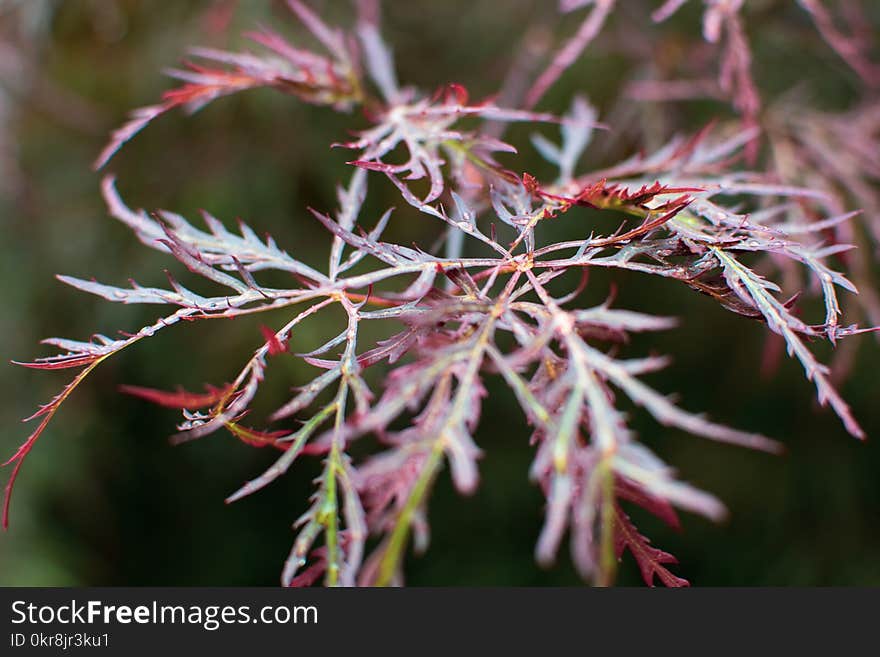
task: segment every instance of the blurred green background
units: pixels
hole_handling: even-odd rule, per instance
[[[304,510],[316,468],[306,460],[267,490],[228,507],[224,497],[269,464],[275,455],[245,446],[223,433],[173,449],[166,440],[179,416],[115,392],[121,382],[165,388],[228,381],[259,342],[258,319],[177,326],[105,363],[68,401],[26,462],[14,493],[11,528],[0,537],[0,585],[275,585],[293,536],[289,526]],[[240,32],[262,22],[290,35],[300,35],[281,2],[88,0],[0,2],[0,283],[4,307],[0,317],[3,357],[25,360],[47,353],[36,342],[51,335],[83,339],[96,331],[135,330],[154,319],[155,307],[114,305],[64,287],[52,277],[57,272],[122,284],[130,275],[144,285],[164,283],[163,268],[182,269],[162,254],[144,248],[104,211],[91,161],[129,109],[153,102],[170,83],[159,71],[177,64],[189,45],[237,48]],[[862,445],[847,435],[833,415],[819,409],[797,363],[786,360],[772,377],[759,376],[765,330],[674,284],[619,275],[619,305],[683,317],[682,328],[635,344],[633,349],[672,354],[675,364],[650,379],[660,390],[679,391],[683,407],[709,410],[713,418],[782,439],[789,453],[776,457],[713,444],[660,427],[636,412],[633,423],[645,440],[686,479],[720,496],[732,511],[722,526],[685,514],[682,534],[635,513],[643,533],[681,560],[675,572],[700,585],[880,585],[880,408],[877,385],[880,350],[872,337],[861,337],[854,374],[841,388],[872,440]],[[192,118],[177,112],[158,121],[110,163],[124,198],[133,206],[164,207],[195,218],[200,207],[227,221],[240,216],[296,254],[323,254],[329,242],[303,208],[335,206],[334,181],[344,179],[348,152],[327,149],[363,120],[308,106],[269,90],[220,100]],[[431,500],[432,544],[426,556],[408,559],[407,582],[418,585],[578,585],[565,547],[555,568],[542,571],[531,557],[544,510],[541,494],[526,478],[532,451],[511,395],[495,386],[486,402],[477,441],[484,450],[481,487],[475,497],[459,497],[444,474]],[[465,84],[476,98],[496,91],[528,32],[531,46],[575,30],[581,14],[561,20],[550,0],[422,0],[386,3],[385,30],[398,58],[400,79],[430,89],[452,80]],[[805,81],[822,107],[845,108],[855,97],[855,80],[819,40],[794,3],[755,1],[750,32],[758,58],[756,77],[769,98]],[[674,57],[679,44],[699,38],[699,6],[692,2],[670,25],[651,28],[639,2],[623,2],[621,14],[597,45],[556,86],[542,107],[561,112],[573,91],[584,90],[607,116],[628,76],[646,65],[629,61],[626,45],[645,33],[652,64]],[[28,432],[19,421],[66,384],[69,373],[36,372],[0,366],[0,449],[10,455]],[[710,115],[731,116],[722,103],[649,108],[639,119],[661,121],[661,131],[696,128]],[[430,244],[438,227],[401,208],[389,234],[397,240]],[[307,373],[289,358],[267,385],[266,409]],[[626,148],[626,132],[589,152],[584,165],[595,168]],[[541,169],[523,131],[508,133],[522,151],[522,169]],[[319,321],[298,338],[297,352],[321,342],[329,327]],[[391,190],[378,184],[367,217],[395,201]],[[349,16],[348,2],[312,2],[329,16]],[[619,582],[638,584],[637,570],[627,555]],[[607,279],[596,277],[597,299],[607,293]]]

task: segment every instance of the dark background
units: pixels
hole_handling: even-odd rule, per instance
[[[304,461],[267,490],[228,507],[222,499],[269,463],[274,455],[220,434],[174,449],[165,440],[179,416],[115,392],[120,382],[162,387],[228,381],[259,342],[258,319],[177,326],[106,362],[67,402],[24,465],[14,496],[11,529],[0,538],[0,584],[10,585],[274,585],[293,538],[290,525],[305,509],[315,465]],[[121,284],[131,275],[144,285],[163,283],[162,268],[176,266],[162,254],[144,248],[104,211],[91,163],[112,130],[133,107],[152,103],[169,84],[159,70],[177,64],[188,45],[241,46],[240,32],[262,21],[289,35],[301,35],[280,2],[42,1],[0,3],[0,227],[0,330],[3,358],[26,360],[46,353],[36,342],[47,335],[83,339],[95,331],[135,330],[155,317],[156,307],[114,305],[64,287],[52,277],[56,272]],[[646,442],[690,481],[722,497],[732,514],[722,526],[685,514],[681,534],[639,515],[634,516],[653,543],[679,556],[677,573],[701,585],[880,585],[878,343],[861,337],[854,374],[841,388],[872,440],[862,445],[847,435],[833,414],[818,409],[798,363],[786,359],[769,378],[759,373],[766,332],[760,324],[731,314],[674,283],[619,276],[620,306],[681,316],[682,328],[633,347],[674,355],[674,365],[650,379],[660,390],[679,391],[683,406],[737,427],[761,431],[787,443],[787,455],[775,457],[710,443],[659,426],[636,412],[633,423]],[[334,181],[344,179],[348,153],[327,148],[363,119],[341,116],[267,90],[220,100],[191,119],[178,112],[159,120],[110,163],[124,198],[133,206],[164,207],[195,218],[200,207],[227,221],[240,216],[293,252],[323,254],[328,242],[303,208],[334,208]],[[567,585],[580,583],[563,548],[557,567],[545,572],[531,557],[542,518],[543,498],[526,476],[532,454],[518,408],[505,390],[491,387],[477,441],[484,450],[481,487],[475,497],[459,497],[444,474],[431,500],[432,543],[427,555],[407,561],[409,584]],[[551,2],[479,0],[387,2],[385,33],[394,46],[401,80],[430,89],[452,80],[465,84],[476,98],[495,91],[528,30],[533,42],[575,30],[581,13],[560,21]],[[820,108],[843,109],[855,96],[855,79],[819,39],[794,2],[751,2],[749,34],[756,47],[756,78],[769,99],[798,84],[808,86]],[[585,90],[606,116],[635,66],[626,55],[626,42],[646,41],[657,59],[680,57],[682,44],[701,38],[697,2],[665,27],[651,26],[639,2],[627,2],[606,34],[546,98],[541,107],[561,112],[573,91]],[[10,366],[0,366],[0,448],[10,455],[28,432],[17,421],[60,390],[69,373],[33,372]],[[711,115],[731,116],[725,104],[708,102],[650,109],[666,129],[695,129]],[[430,244],[437,227],[410,211],[400,210],[389,235],[397,239]],[[267,409],[307,372],[290,359],[270,381]],[[522,168],[541,169],[524,131],[509,133],[522,152]],[[611,158],[617,145],[590,151],[583,165],[595,168]],[[317,322],[295,350],[321,342],[330,326]],[[378,185],[371,213],[393,202],[391,191]],[[640,580],[627,556],[619,580],[628,585]],[[347,2],[323,2],[328,15],[348,16]],[[599,298],[607,292],[606,279],[590,280]]]

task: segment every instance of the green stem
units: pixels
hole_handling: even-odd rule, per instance
[[[614,542],[616,526],[616,509],[614,493],[614,474],[610,457],[604,457],[598,466],[601,488],[601,524],[600,565],[597,585],[605,587],[613,585],[616,576],[617,562]]]
[[[375,582],[376,586],[388,586],[396,571],[408,538],[413,516],[423,502],[432,482],[436,475],[442,462],[444,447],[442,440],[437,440],[426,461],[409,497],[396,522],[379,566],[378,574]]]

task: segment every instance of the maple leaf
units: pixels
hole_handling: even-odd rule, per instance
[[[615,554],[619,560],[627,549],[634,556],[646,585],[653,587],[656,576],[667,587],[685,587],[691,585],[687,580],[674,575],[665,566],[669,564],[678,564],[677,559],[671,554],[650,545],[650,541],[639,533],[637,529],[628,516],[617,506],[615,510]]]
[[[166,286],[118,285],[60,275],[66,285],[111,302],[160,306],[163,313],[135,333],[44,341],[60,352],[20,364],[36,370],[80,369],[72,381],[28,419],[41,420],[11,458],[2,519],[7,526],[11,493],[23,463],[64,402],[96,366],[170,326],[273,312],[278,328],[259,327],[263,340],[247,355],[229,384],[199,392],[121,386],[122,392],[183,413],[172,442],[194,440],[224,429],[247,446],[275,448],[275,462],[226,497],[230,503],[256,493],[308,458],[320,459],[321,470],[280,576],[283,585],[402,584],[408,544],[420,553],[428,549],[430,493],[445,466],[457,491],[467,496],[480,487],[480,414],[492,378],[507,386],[531,429],[534,458],[529,474],[546,498],[545,518],[534,552],[541,565],[553,562],[567,533],[575,567],[587,581],[612,582],[615,557],[631,552],[647,585],[687,586],[666,567],[677,560],[641,535],[619,503],[635,503],[679,530],[678,509],[719,521],[727,513],[721,500],[689,484],[639,439],[630,416],[639,413],[694,436],[774,453],[781,445],[755,431],[735,429],[697,413],[647,382],[644,376],[670,366],[665,356],[632,354],[634,334],[675,329],[675,310],[656,316],[615,305],[613,292],[603,304],[585,304],[592,268],[660,278],[668,286],[705,293],[723,308],[755,320],[748,327],[779,336],[814,385],[819,403],[829,405],[854,437],[865,434],[809,343],[823,339],[832,345],[872,329],[844,323],[840,291],[856,292],[856,286],[830,263],[833,257],[847,265],[849,220],[837,189],[844,188],[871,209],[880,206],[871,186],[877,171],[872,138],[880,121],[870,104],[832,121],[807,112],[785,112],[769,139],[783,154],[774,173],[744,169],[757,155],[761,99],[751,75],[751,55],[738,2],[704,2],[703,37],[721,51],[716,90],[739,110],[735,129],[713,124],[599,170],[581,170],[599,113],[579,94],[563,116],[531,110],[611,18],[615,0],[565,0],[562,10],[590,9],[576,32],[524,92],[524,107],[473,101],[462,84],[443,85],[433,94],[400,84],[372,2],[359,2],[356,25],[349,31],[329,26],[300,0],[287,2],[322,50],[298,48],[268,29],[250,34],[261,54],[198,49],[184,69],[170,72],[184,84],[164,94],[159,104],[136,110],[99,156],[99,166],[155,118],[177,107],[193,112],[219,97],[263,86],[339,111],[361,105],[367,126],[343,146],[356,152],[349,182],[338,186],[336,211],[308,210],[329,247],[325,264],[316,266],[240,221],[235,231],[206,211],[199,226],[174,211],[130,209],[118,194],[112,175],[101,183],[108,214],[128,227],[142,244],[171,257]],[[296,355],[296,384],[261,430],[242,425],[295,333],[318,313],[331,329],[317,348]],[[413,216],[437,223],[436,243],[420,245],[386,236],[392,210],[366,217],[365,202],[373,178],[392,182]],[[501,166],[499,152],[514,161],[517,149],[500,138],[512,121],[559,130],[559,144],[542,134],[531,142],[556,171],[545,181]],[[872,76],[861,37],[839,32],[820,2],[801,2],[832,46],[867,80]],[[775,281],[797,280],[797,270],[812,283],[803,291],[823,300],[824,314],[812,322],[795,311],[796,292]],[[568,212],[579,205],[625,217],[616,230],[601,232]],[[667,0],[653,18],[666,21],[686,0]],[[578,285],[556,293],[566,272],[580,273]],[[210,290],[200,295],[182,283],[180,276],[193,278]],[[799,149],[798,166],[785,166],[784,148]],[[542,222],[553,219],[555,231],[542,231]],[[867,281],[869,311],[875,282]]]
[[[232,387],[228,385],[221,387],[206,385],[206,393],[193,393],[180,388],[172,392],[159,390],[145,387],[129,385],[120,385],[119,390],[124,393],[170,408],[185,409],[197,409],[212,406],[227,398],[232,391]]]

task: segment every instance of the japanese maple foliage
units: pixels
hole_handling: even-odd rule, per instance
[[[468,495],[479,487],[479,416],[490,378],[510,387],[531,430],[535,457],[528,475],[546,496],[545,522],[535,548],[538,562],[551,564],[568,534],[573,563],[588,582],[612,584],[617,561],[627,552],[634,557],[647,584],[688,585],[669,569],[677,560],[642,536],[626,511],[633,504],[678,527],[676,508],[719,520],[727,513],[721,501],[677,478],[674,469],[639,441],[622,406],[630,401],[660,424],[713,440],[776,453],[779,444],[755,431],[730,428],[678,404],[641,378],[669,364],[665,356],[630,353],[629,335],[675,329],[676,319],[617,307],[611,299],[590,307],[581,301],[589,269],[628,270],[708,295],[728,311],[757,320],[781,339],[815,387],[818,401],[834,410],[847,432],[861,439],[865,433],[809,343],[822,340],[835,345],[867,330],[842,321],[840,290],[853,294],[857,287],[831,263],[851,246],[852,201],[877,209],[878,154],[859,140],[878,137],[877,70],[862,32],[848,32],[820,0],[799,1],[830,46],[865,82],[865,99],[852,116],[826,117],[817,112],[763,112],[740,0],[705,0],[702,35],[721,49],[712,96],[730,101],[740,118],[670,138],[663,147],[594,172],[581,166],[595,130],[607,128],[582,94],[563,113],[535,112],[545,93],[598,37],[624,0],[563,0],[565,16],[586,12],[574,36],[548,59],[518,105],[471,98],[462,85],[448,85],[433,93],[401,85],[379,27],[377,2],[360,0],[351,29],[332,28],[302,1],[287,0],[293,13],[312,35],[317,51],[293,44],[268,29],[248,35],[261,51],[236,53],[197,49],[184,69],[170,72],[184,84],[166,93],[160,103],[136,110],[96,160],[99,169],[153,120],[179,106],[191,112],[222,96],[266,86],[341,113],[362,107],[366,128],[336,145],[351,151],[351,177],[338,188],[338,208],[313,208],[302,216],[326,232],[329,258],[320,270],[241,221],[235,231],[205,211],[200,226],[171,211],[131,209],[118,195],[112,174],[104,178],[102,189],[109,214],[129,227],[140,241],[177,261],[166,287],[116,286],[64,275],[59,280],[109,301],[167,307],[154,322],[133,333],[82,341],[54,338],[44,341],[60,352],[24,365],[35,368],[79,370],[60,394],[33,414],[39,425],[10,459],[3,524],[8,524],[11,493],[22,464],[63,402],[94,368],[117,353],[178,323],[264,313],[253,351],[225,382],[213,382],[200,392],[123,386],[123,392],[183,412],[175,442],[227,431],[248,445],[277,447],[275,464],[229,495],[229,503],[261,490],[308,456],[324,464],[313,495],[295,525],[298,532],[281,576],[284,585],[383,585],[403,583],[405,548],[428,549],[430,492],[442,467],[448,467],[457,490]],[[389,181],[401,193],[409,217],[435,223],[441,237],[434,246],[393,243],[382,237],[394,213],[366,216],[362,210],[369,188]],[[248,414],[271,366],[291,357],[310,365],[315,375],[264,421]],[[516,147],[502,140],[505,123],[542,125],[532,144],[557,171],[547,180],[516,168]],[[292,353],[291,338],[306,318],[334,307],[345,317],[336,334],[310,353]],[[816,293],[825,303],[822,317],[804,319],[775,277],[803,271],[805,293]],[[616,231],[596,233],[570,218],[579,206],[625,218]],[[199,296],[177,279],[187,271],[215,286],[213,296]],[[361,336],[365,322],[395,327],[390,338],[372,343]],[[687,1],[672,0],[652,6],[654,21],[666,21]],[[570,271],[582,273],[581,283],[562,296],[551,282]],[[270,270],[289,274],[290,287],[267,287],[260,275]],[[678,87],[642,81],[641,93],[676,96]],[[865,318],[880,321],[876,290],[868,290]],[[348,447],[370,437],[371,455],[353,459]],[[372,367],[384,371],[381,389],[369,385],[363,374]],[[561,226],[571,237],[563,242],[547,238]],[[833,148],[838,138],[854,146],[845,153]],[[548,126],[559,133],[559,142],[547,138]]]

